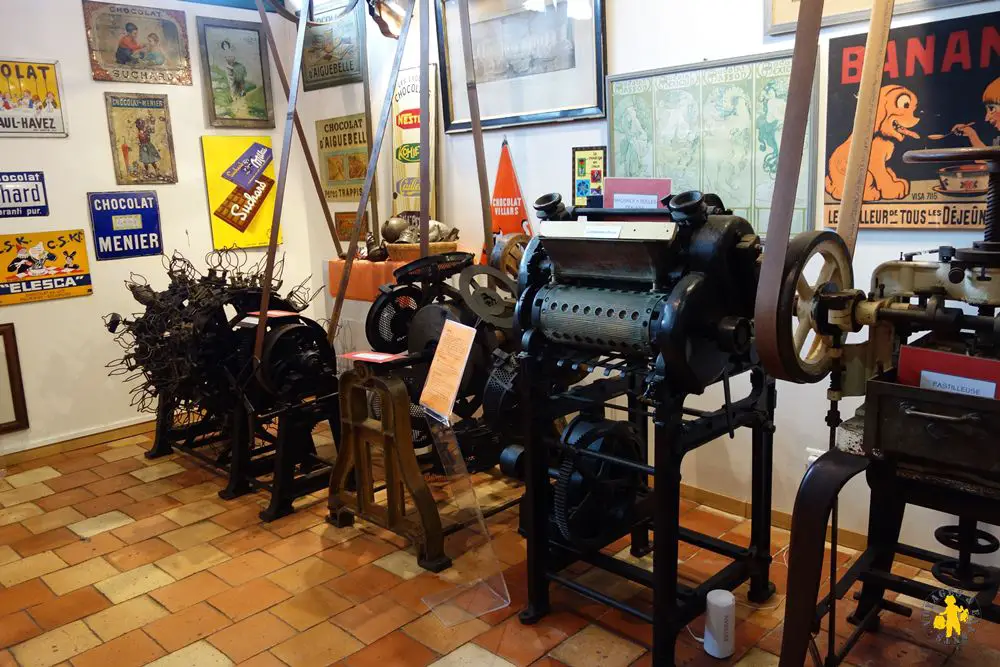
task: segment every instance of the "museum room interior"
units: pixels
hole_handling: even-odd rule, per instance
[[[1000,163],[1000,0],[3,0],[0,4],[0,627],[0,666],[506,667],[1000,665]]]

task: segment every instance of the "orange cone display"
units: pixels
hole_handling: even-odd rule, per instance
[[[514,167],[507,140],[504,139],[502,146],[491,202],[492,231],[494,235],[501,234],[520,233],[531,234],[528,215]],[[481,263],[486,263],[485,248]]]

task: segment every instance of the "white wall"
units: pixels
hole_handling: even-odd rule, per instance
[[[126,314],[140,309],[122,283],[132,271],[147,276],[153,285],[162,288],[167,281],[160,256],[96,262],[86,192],[153,188],[158,193],[163,241],[167,253],[177,249],[200,267],[212,245],[200,139],[205,134],[264,134],[257,130],[220,130],[208,127],[203,101],[196,15],[258,21],[256,12],[167,0],[128,3],[184,10],[186,14],[193,74],[192,86],[150,85],[94,82],[91,75],[80,0],[35,0],[28,2],[0,2],[0,54],[5,57],[60,61],[69,138],[0,138],[0,170],[42,170],[45,174],[50,206],[50,217],[2,220],[3,233],[38,230],[85,229],[94,290],[91,296],[0,307],[0,322],[15,323],[31,429],[0,437],[0,454],[35,447],[151,418],[130,408],[128,390],[118,379],[107,378],[105,363],[123,354],[102,325],[101,315],[114,311]],[[173,185],[128,187],[116,185],[111,159],[104,100],[104,91],[166,94],[169,102],[179,182]],[[295,183],[286,191],[283,250],[289,254],[285,275],[289,284],[298,283],[310,273],[310,234],[305,223],[305,195]],[[286,105],[277,77],[272,73],[277,129],[270,131],[278,160]],[[272,18],[280,46],[290,52],[295,30],[282,19]],[[301,169],[301,150],[293,151],[292,174]],[[322,276],[316,275],[315,288],[322,286]]]
[[[794,36],[765,37],[763,0],[700,0],[696,2],[653,0],[606,0],[609,75],[791,49]],[[526,201],[553,190],[569,195],[569,159],[572,146],[607,144],[606,123],[602,120],[491,131],[485,134],[487,168],[492,189],[502,138],[507,137]],[[802,386],[780,383],[778,390],[777,430],[775,438],[774,509],[790,512],[805,466],[805,447],[825,449],[827,441],[825,384]],[[461,246],[474,251],[482,245],[482,231],[471,134],[442,135],[440,151],[441,219],[462,229]],[[750,432],[743,431],[731,443],[727,438],[711,444],[688,457],[683,468],[685,483],[744,500],[750,500]],[[873,268],[885,260],[898,258],[900,250],[926,248],[946,244],[962,247],[981,237],[981,233],[900,231],[862,231],[855,256],[855,272],[859,287],[866,287]],[[391,43],[368,31],[374,112],[377,116],[391,61]],[[841,526],[858,531],[866,531],[868,493],[863,480],[856,480],[842,496]],[[937,547],[931,532],[944,518],[918,508],[909,509],[903,538],[925,547]],[[1000,9],[1000,0],[990,0],[966,6],[900,16],[893,24],[899,26]],[[361,107],[341,107],[335,91],[307,96],[306,105],[311,112],[319,104],[325,117],[356,112]],[[355,307],[345,310],[356,346],[364,345],[363,322],[366,304],[350,304]],[[822,73],[826,71],[828,38],[864,31],[864,23],[827,29],[821,37]],[[721,386],[691,401],[694,406],[717,407],[722,401]],[[403,65],[417,66],[416,33],[416,17]],[[852,415],[860,399],[844,400],[840,410],[845,417]],[[389,193],[388,169],[382,168],[380,181],[383,194]],[[734,394],[749,388],[746,377],[734,382]],[[822,167],[817,165],[817,193],[821,193]],[[818,136],[826,134],[821,113]],[[436,45],[431,46],[431,60],[437,61]],[[821,141],[818,153],[820,163],[825,152]],[[322,253],[325,240],[313,251]],[[825,74],[819,89],[825,92]]]

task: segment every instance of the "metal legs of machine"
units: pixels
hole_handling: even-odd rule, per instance
[[[602,379],[551,395],[543,361],[523,356],[520,369],[524,394],[526,495],[522,507],[522,530],[527,538],[528,606],[519,617],[524,624],[535,623],[550,611],[550,582],[555,582],[589,598],[653,623],[653,655],[656,666],[674,665],[675,641],[685,626],[704,611],[706,594],[713,589],[733,589],[749,579],[752,602],[765,602],[775,591],[769,580],[773,416],[775,404],[775,382],[756,367],[737,369],[751,372],[752,390],[748,396],[712,412],[683,408],[684,395],[661,390],[653,399],[653,412],[646,411],[634,391],[644,383],[631,381],[631,374],[642,369],[628,369],[613,361],[625,377]],[[685,454],[741,426],[752,429],[752,527],[749,547],[745,548],[680,526],[681,463]],[[653,589],[653,611],[651,615],[573,580],[561,570],[579,560]],[[679,583],[677,556],[680,540],[728,557],[735,561],[696,587]],[[633,555],[642,555],[648,550],[648,530],[653,530],[653,572],[602,553],[601,549],[631,533]],[[558,442],[544,437],[554,418],[577,411],[581,414],[571,422]],[[655,466],[647,465],[646,426],[652,416]],[[629,423],[604,420],[606,411],[627,410]],[[628,408],[608,402],[623,394],[630,397]],[[614,432],[625,423],[640,437]],[[655,490],[645,483],[650,475],[655,479]],[[623,444],[631,440],[638,446],[633,450]]]

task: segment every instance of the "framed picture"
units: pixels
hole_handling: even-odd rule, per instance
[[[358,2],[354,10],[345,16],[340,16],[346,5],[346,0],[338,0],[327,4],[317,3],[313,19],[323,25],[307,27],[302,63],[303,90],[309,91],[362,81],[364,64],[365,2]]]
[[[0,58],[0,137],[67,137],[67,132],[63,107],[64,101],[58,64],[54,61],[37,61],[8,58]]]
[[[241,136],[202,136],[201,140],[213,243],[213,248],[217,250],[228,248],[266,248],[269,243],[276,199],[275,184],[275,166],[272,158],[260,163],[263,167],[249,183],[235,184],[242,179],[240,166],[248,156],[263,148],[273,157],[271,137],[267,136]],[[282,230],[279,229],[278,244],[283,243]]]
[[[0,234],[0,307],[10,305],[81,296],[92,295],[92,283],[84,231],[80,229],[43,232],[26,231],[18,233]]]
[[[370,142],[367,132],[365,114],[354,114],[315,121],[320,172],[325,198],[329,201],[359,202],[366,174],[370,151]]]
[[[604,0],[579,0],[549,4],[541,0],[470,0],[469,7],[476,80],[484,129],[605,117],[604,78],[606,74]],[[456,0],[437,0],[438,39],[445,132],[467,131],[471,128],[458,7]]]
[[[759,235],[766,233],[778,162],[778,154],[791,68],[791,51],[613,76],[608,76],[609,118],[609,175],[614,177],[671,179],[673,193],[695,190],[719,195],[726,206],[750,222]],[[814,228],[812,187],[816,156],[815,117],[810,123],[807,155],[803,158],[796,200],[793,233]]]
[[[984,228],[990,175],[985,164],[907,164],[902,156],[910,150],[979,147],[1000,144],[1000,54],[988,46],[1000,32],[1000,12],[995,12],[890,29],[889,40],[897,46],[888,52],[879,91],[860,220],[861,228],[889,228],[970,230]],[[829,40],[824,168],[824,226],[836,226],[845,185],[845,174],[867,34],[862,33]],[[938,44],[938,58],[927,46]]]
[[[259,23],[217,19],[198,16],[197,23],[201,56],[203,84],[210,126],[216,127],[262,129],[275,127],[270,80],[270,71],[265,38]]]
[[[572,190],[574,198],[574,206],[586,206],[588,197],[594,195],[603,195],[603,186],[606,173],[606,146],[590,146],[588,147],[573,147],[572,152]]]
[[[184,11],[129,5],[123,5],[83,0],[83,10],[93,79],[100,81],[185,85],[192,83],[186,22]]]
[[[122,185],[151,184],[169,184],[177,182],[177,175],[167,95],[157,95],[133,93],[105,93],[105,98],[113,160],[117,184]]]
[[[392,216],[402,217],[411,221],[419,221],[421,191],[422,187],[420,172],[420,78],[419,67],[400,70],[391,106],[392,129]],[[429,158],[430,218],[437,219],[437,121],[436,66],[431,63],[429,75],[430,127]]]
[[[29,423],[22,380],[22,375],[14,327],[13,323],[0,324],[0,374],[0,434],[24,430],[29,428]]]
[[[356,220],[356,212],[352,211],[338,211],[334,213],[335,219],[335,224],[339,238],[343,241],[350,240]],[[369,231],[369,226],[368,211],[363,214],[362,221],[362,226],[359,238],[361,245],[364,245]]]
[[[795,32],[801,0],[764,0],[766,29],[770,36]],[[822,26],[828,26],[869,20],[871,12],[872,0],[827,0],[824,4]],[[979,0],[896,0],[894,7],[895,15],[977,2]]]
[[[257,11],[255,0],[181,0],[186,2],[227,7],[237,8]],[[264,0],[265,11],[273,13],[277,11],[269,2],[268,0]]]

